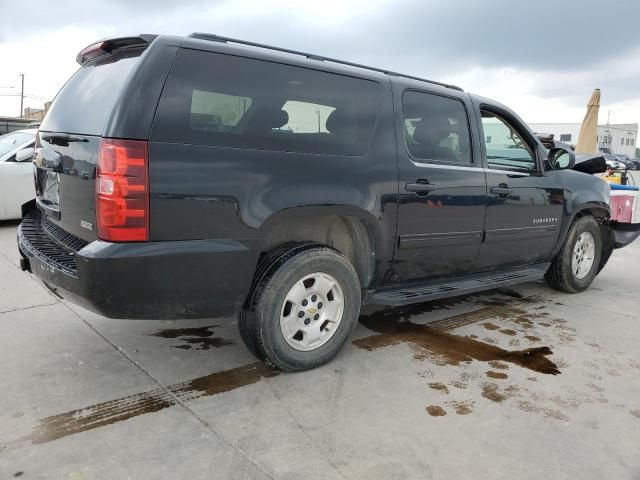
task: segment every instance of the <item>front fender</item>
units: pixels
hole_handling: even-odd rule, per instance
[[[571,170],[564,170],[562,173],[562,179],[565,192],[565,205],[562,225],[557,245],[553,253],[554,258],[564,243],[570,227],[576,218],[581,215],[588,214],[593,216],[600,221],[607,221],[610,217],[610,188],[608,183],[595,176],[588,174]]]

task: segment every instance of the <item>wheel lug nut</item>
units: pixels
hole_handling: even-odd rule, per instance
[[[308,318],[307,318],[304,320],[304,324],[307,325],[311,324],[310,323],[310,319]]]
[[[312,295],[311,300],[312,302],[316,302],[317,298],[317,296],[316,295]]]
[[[323,306],[323,303],[321,302],[318,303],[318,307],[320,310]]]
[[[314,319],[315,320],[317,321],[319,318],[319,314],[315,314]]]
[[[303,311],[299,311],[298,313],[298,317],[301,318],[304,316],[304,312]]]
[[[302,305],[305,306],[309,305],[308,304],[308,302],[306,299],[302,301]]]

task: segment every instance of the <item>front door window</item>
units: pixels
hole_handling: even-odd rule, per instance
[[[486,149],[487,161],[489,168],[512,170],[527,172],[531,172],[536,170],[536,165],[535,156],[532,150],[519,133],[506,121],[500,117],[488,111],[482,111],[482,122],[484,133],[484,138]]]

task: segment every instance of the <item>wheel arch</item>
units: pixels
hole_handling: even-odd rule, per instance
[[[563,223],[560,235],[556,247],[553,252],[552,259],[557,255],[565,241],[571,226],[577,218],[588,215],[594,217],[600,226],[603,243],[603,252],[600,267],[600,271],[610,256],[613,249],[613,244],[610,240],[613,234],[607,224],[610,217],[610,208],[608,203],[603,201],[591,201],[577,204],[574,204],[570,211],[565,216],[566,221]]]
[[[295,207],[282,210],[270,216],[260,228],[262,238],[265,238],[262,255],[284,243],[292,241],[311,242],[329,246],[337,250],[350,260],[358,274],[361,286],[365,288],[372,283],[376,274],[376,265],[388,255],[385,251],[385,242],[376,220],[371,214],[358,208],[333,206],[327,208],[311,207]]]

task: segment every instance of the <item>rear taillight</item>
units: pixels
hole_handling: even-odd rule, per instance
[[[117,242],[145,241],[149,239],[149,197],[148,174],[148,154],[146,141],[111,139],[102,139],[99,153],[96,184],[96,209],[98,237],[103,240]]]

